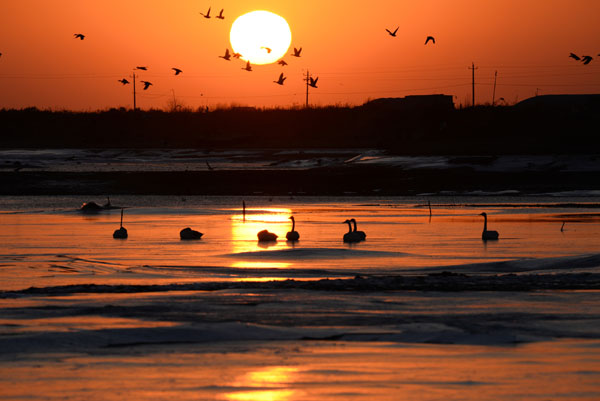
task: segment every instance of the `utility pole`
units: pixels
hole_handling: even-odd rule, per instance
[[[135,72],[133,72],[133,110],[136,111],[136,96],[135,79]]]
[[[310,107],[309,106],[309,83],[310,75],[308,70],[307,69],[306,78],[306,108]]]
[[[497,71],[495,71],[494,82],[493,93],[492,106],[496,105],[495,104],[495,95],[496,89],[497,73],[498,75]]]
[[[475,70],[479,68],[477,68],[475,67],[473,62],[472,61],[472,66],[467,69],[472,69],[472,107],[476,106],[475,105]]]

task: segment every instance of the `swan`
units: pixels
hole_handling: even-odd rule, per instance
[[[181,72],[182,74],[182,70],[178,68],[171,68],[175,73],[175,75],[179,75]]]
[[[480,215],[484,217],[484,226],[482,234],[482,239],[485,240],[496,240],[499,238],[499,234],[497,231],[491,230],[487,230],[487,213],[483,212]]]
[[[342,223],[348,224],[349,231],[343,235],[343,242],[348,243],[353,243],[361,241],[365,239],[363,238],[355,232],[353,230],[351,220],[346,220]]]
[[[295,220],[293,216],[290,216],[289,219],[291,219],[292,223],[292,227],[291,231],[287,232],[286,237],[287,240],[290,241],[298,241],[300,236],[298,232],[296,231],[295,230]]]
[[[398,29],[400,28],[398,26],[393,32],[386,28],[386,30],[390,36],[395,37],[396,37]]]
[[[278,237],[276,234],[272,233],[267,230],[261,230],[257,235],[259,243],[260,242],[269,242],[276,241]]]
[[[180,232],[180,238],[183,240],[195,240],[200,239],[203,235],[203,233],[199,232],[188,227],[183,229]]]
[[[121,209],[121,215],[120,228],[114,231],[113,236],[113,238],[118,239],[126,239],[128,236],[127,230],[122,226],[123,218],[123,213],[124,209]]]
[[[154,85],[150,82],[146,81],[141,81],[144,85],[143,90],[146,90],[150,87],[148,86]]]
[[[85,37],[86,36],[80,33],[77,34],[74,34],[74,38],[77,39],[84,40]]]
[[[427,36],[425,44],[426,45],[431,41],[434,45],[435,43],[435,38],[432,36]]]
[[[353,218],[349,220],[353,223],[353,232],[357,234],[354,235],[357,235],[362,240],[366,240],[366,233],[362,231],[357,231],[357,224],[355,219]]]
[[[275,83],[279,85],[283,85],[285,80],[288,78],[283,76],[285,75],[282,73],[281,73],[278,80],[276,81],[272,81]]]

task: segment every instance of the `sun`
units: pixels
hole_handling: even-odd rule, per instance
[[[289,48],[291,43],[291,31],[287,22],[283,17],[268,11],[259,10],[250,12],[237,18],[232,25],[230,35],[230,41],[234,52],[241,54],[241,58],[254,64],[268,64],[273,63],[280,59],[285,55]]]

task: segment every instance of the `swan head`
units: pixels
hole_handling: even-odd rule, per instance
[[[482,212],[480,215],[484,217],[487,217],[487,213],[486,212]]]
[[[290,220],[295,221],[294,216],[290,216],[289,219],[292,219]]]
[[[341,223],[343,224],[347,224],[351,223],[351,220],[346,219],[346,220]]]

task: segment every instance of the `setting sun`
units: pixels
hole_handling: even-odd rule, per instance
[[[240,53],[243,59],[249,61],[253,64],[267,64],[274,63],[285,55],[291,43],[291,30],[286,20],[279,15],[266,11],[254,11],[243,15],[236,19],[232,26],[230,34],[230,39],[234,52]]]

